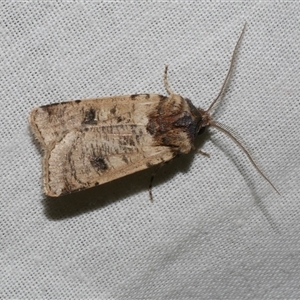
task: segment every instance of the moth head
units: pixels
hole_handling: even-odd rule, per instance
[[[202,134],[205,130],[206,128],[210,126],[213,119],[209,112],[209,111],[204,110],[200,108],[198,108],[198,110],[200,114],[202,119],[201,121],[201,125],[198,131],[198,135]]]

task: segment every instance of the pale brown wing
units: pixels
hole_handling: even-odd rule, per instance
[[[95,126],[109,126],[124,124],[131,124],[146,125],[149,121],[147,116],[156,109],[160,101],[167,98],[163,96],[155,94],[144,94],[140,95],[117,96],[73,101],[47,105],[33,109],[30,115],[29,120],[32,129],[36,137],[39,141],[42,147],[46,149],[61,139],[68,132],[75,130],[80,130],[83,128],[89,128]]]
[[[140,125],[131,125],[117,124],[113,126],[95,126],[81,130],[73,130],[62,136],[60,140],[52,144],[52,148],[46,148],[44,159],[44,185],[46,194],[55,197],[75,191],[93,187],[136,172],[172,159],[175,155],[169,147],[155,145],[153,138],[146,130],[146,126]]]
[[[32,128],[44,151],[44,185],[45,193],[50,196],[59,196],[73,191],[80,190],[105,183],[171,159],[179,153],[188,153],[192,146],[192,141],[189,135],[189,128],[183,126],[182,121],[189,121],[190,105],[179,95],[172,95],[168,97],[155,94],[145,94],[143,95],[117,96],[85,100],[80,100],[43,106],[35,109],[31,112],[29,120]]]

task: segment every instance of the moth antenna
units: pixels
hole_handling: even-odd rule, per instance
[[[171,90],[171,89],[168,83],[167,73],[168,71],[168,65],[165,65],[164,76],[164,84],[168,94],[171,95],[175,93]]]
[[[250,153],[243,144],[241,138],[237,137],[229,127],[225,125],[215,121],[210,121],[210,125],[213,127],[217,128],[220,132],[221,131],[231,138],[243,151],[245,153],[252,164],[258,172],[272,187],[280,196],[280,194],[279,192],[272,183],[262,171],[256,163]]]
[[[233,68],[234,62],[237,52],[238,47],[243,35],[245,31],[246,25],[246,21],[245,23],[242,30],[242,31],[236,44],[231,58],[229,69],[226,76],[222,86],[219,93],[212,103],[210,105],[206,112],[208,112],[212,109],[215,104],[219,99],[223,93],[225,89],[226,85],[231,74]]]

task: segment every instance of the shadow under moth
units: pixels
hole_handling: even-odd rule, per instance
[[[165,96],[157,94],[145,94],[117,96],[57,103],[39,107],[32,110],[29,119],[32,130],[41,145],[44,152],[43,163],[43,173],[44,191],[47,196],[55,197],[96,186],[156,165],[161,165],[179,155],[188,153],[193,149],[196,137],[204,131],[209,126],[214,127],[227,135],[240,147],[263,178],[278,192],[272,183],[259,168],[252,157],[239,138],[234,135],[230,128],[212,119],[211,112],[215,104],[221,97],[231,72],[239,43],[245,30],[245,25],[236,44],[231,60],[229,69],[219,94],[207,109],[196,108],[190,100],[174,93],[169,86],[167,78],[167,65],[165,68],[164,83],[169,96]],[[149,185],[150,198],[152,199],[151,190],[153,175]],[[203,154],[207,154],[199,150]]]

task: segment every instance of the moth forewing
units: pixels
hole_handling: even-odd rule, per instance
[[[54,197],[102,184],[170,160],[180,153],[186,153],[190,151],[193,145],[193,141],[190,137],[190,132],[182,129],[192,120],[191,106],[179,95],[172,95],[168,97],[155,94],[146,94],[144,95],[136,95],[112,97],[73,101],[43,106],[35,109],[31,112],[30,119],[31,126],[44,151],[43,169],[44,177],[44,188],[46,195]]]

